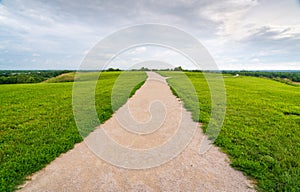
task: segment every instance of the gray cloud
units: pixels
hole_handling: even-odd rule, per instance
[[[29,68],[33,53],[39,53],[39,62],[49,68],[50,62],[53,58],[57,58],[54,63],[61,63],[62,69],[65,62],[70,62],[64,66],[77,66],[87,50],[104,37],[121,28],[137,24],[150,23],[160,23],[178,27],[192,34],[202,42],[217,59],[219,64],[224,67],[240,62],[246,63],[257,57],[262,60],[262,54],[271,56],[280,53],[283,58],[278,59],[293,62],[300,62],[296,52],[300,52],[299,42],[300,34],[300,19],[299,2],[288,0],[284,3],[274,2],[247,0],[243,1],[221,0],[205,0],[201,1],[191,0],[140,1],[128,0],[121,1],[115,0],[106,1],[86,0],[79,0],[67,1],[61,0],[47,1],[29,0],[25,1],[19,0],[0,1],[0,58],[12,58],[10,64],[6,64],[8,59],[0,61],[0,68],[9,68],[13,63],[27,61]],[[14,60],[16,54],[21,56]],[[249,57],[248,61],[240,59]]]
[[[291,28],[289,27],[278,29],[280,30],[272,29],[272,28],[268,26],[265,26],[255,30],[250,36],[243,40],[246,41],[265,41],[288,40],[292,41],[295,40],[300,39],[300,32],[296,33],[289,33],[291,32]]]

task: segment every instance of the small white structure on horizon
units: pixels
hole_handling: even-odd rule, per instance
[[[235,77],[239,77],[241,75],[237,74],[236,73]]]

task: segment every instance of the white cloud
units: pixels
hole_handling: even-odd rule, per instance
[[[147,47],[142,46],[138,46],[140,47],[135,48],[131,51],[128,53],[132,55],[140,54],[146,51],[147,51]]]
[[[32,56],[35,57],[39,57],[41,55],[37,53],[33,53]]]
[[[255,63],[259,63],[260,61],[261,60],[257,58],[254,58],[250,60]]]

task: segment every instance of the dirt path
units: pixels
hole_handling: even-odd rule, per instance
[[[202,155],[198,153],[200,143],[203,137],[202,132],[198,124],[192,121],[190,113],[186,111],[178,100],[171,92],[164,78],[155,73],[149,72],[147,81],[126,104],[113,115],[114,116],[86,138],[84,142],[75,145],[74,149],[60,156],[45,168],[32,176],[31,181],[27,182],[21,191],[68,191],[72,192],[77,191],[215,191],[254,191],[249,180],[244,177],[242,173],[237,171],[230,167],[228,158],[215,147],[211,147],[209,151]],[[170,149],[166,148],[169,152],[163,153],[159,150],[155,158],[144,156],[139,157],[135,160],[125,159],[130,157],[132,151],[118,151],[118,148],[113,148],[105,147],[105,150],[93,151],[105,156],[105,159],[123,167],[144,167],[158,165],[157,167],[140,170],[136,170],[116,167],[101,159],[89,149],[89,147],[96,148],[103,144],[99,140],[101,131],[105,131],[115,142],[128,149],[149,151],[164,145],[172,140],[175,134],[180,132],[180,123],[184,128],[196,126],[198,127],[193,134],[192,139],[190,143],[183,152],[167,163],[161,164],[161,159],[168,158],[182,148],[180,139],[176,138],[174,147]],[[184,135],[190,136],[188,130],[185,129]],[[134,118],[128,121],[128,115]],[[129,107],[129,113],[125,112]],[[131,133],[133,132],[139,132],[139,134]]]

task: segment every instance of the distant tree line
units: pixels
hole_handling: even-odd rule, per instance
[[[176,67],[172,68],[174,69],[170,68],[160,69],[154,69],[152,68],[150,69],[146,67],[142,67],[139,69],[132,69],[132,71],[186,71],[180,66]]]
[[[0,84],[13,84],[32,83],[37,83],[42,82],[52,77],[54,77],[64,73],[70,72],[72,71],[64,70],[57,70],[53,71],[51,70],[43,71],[45,70],[41,71],[0,71]]]
[[[116,68],[109,68],[106,70],[103,71],[122,71],[118,68],[114,69]]]
[[[233,75],[237,74],[247,76],[264,77],[275,79],[279,79],[277,78],[284,79],[288,79],[295,82],[300,82],[300,71],[290,72],[291,71],[287,72],[265,71],[223,71],[224,74],[231,74]]]

